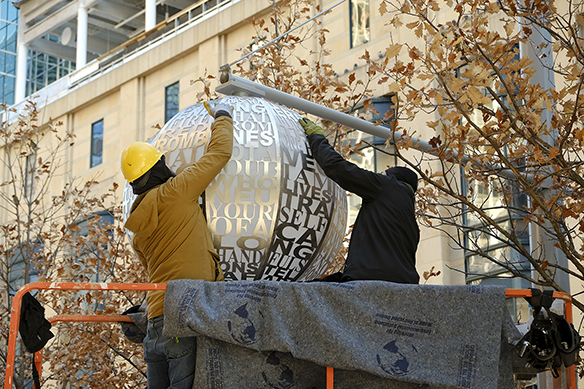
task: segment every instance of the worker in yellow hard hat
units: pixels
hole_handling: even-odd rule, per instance
[[[199,159],[176,175],[166,164],[164,154],[146,142],[137,142],[127,147],[121,155],[122,172],[137,196],[124,227],[133,232],[132,246],[148,273],[150,283],[165,283],[177,279],[200,279],[208,281],[223,281],[223,275],[207,224],[198,201],[199,197],[230,159],[233,147],[233,132],[232,107],[223,103],[213,105],[205,103],[208,112],[214,118],[207,152]],[[149,291],[147,297],[148,326],[144,343],[144,358],[147,363],[148,389],[170,388],[180,389],[193,387],[196,355],[196,338],[167,338],[162,335],[165,291]]]
[[[150,144],[146,142],[135,142],[124,150],[122,154],[122,171],[125,178],[130,184],[135,185],[137,184],[137,179],[141,177],[144,179],[150,176],[150,170],[155,164],[159,162],[164,155]]]

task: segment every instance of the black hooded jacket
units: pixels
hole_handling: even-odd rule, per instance
[[[417,284],[420,279],[415,267],[415,255],[420,237],[418,225],[416,221],[414,206],[414,194],[409,186],[397,180],[395,176],[388,176],[363,169],[348,161],[338,154],[323,135],[313,134],[308,137],[313,155],[328,177],[333,180],[344,189],[357,195],[362,198],[362,206],[354,224],[342,279],[367,280],[381,280],[399,283]]]

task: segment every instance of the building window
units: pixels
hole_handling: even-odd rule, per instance
[[[25,178],[25,195],[28,200],[31,201],[34,193],[34,181],[36,166],[36,162],[37,156],[35,151],[35,153],[27,155],[26,160],[26,164],[25,168],[26,170],[24,178]]]
[[[104,270],[100,268],[100,263],[99,259],[103,259],[104,253],[107,249],[113,237],[113,232],[114,216],[110,211],[104,210],[96,213],[87,219],[81,220],[76,223],[76,237],[85,237],[76,244],[78,263],[76,263],[84,269],[87,263],[95,262],[97,267],[80,272],[85,276],[89,276],[89,282],[99,282],[103,281],[99,274]]]
[[[102,163],[103,157],[103,119],[99,121],[92,124],[91,139],[91,152],[90,167],[96,166]]]
[[[350,21],[351,43],[351,47],[356,47],[371,40],[370,33],[370,23],[369,0],[350,0]]]
[[[348,133],[348,138],[353,146],[361,142],[361,146],[358,150],[362,154],[351,154],[351,161],[365,169],[377,172],[381,172],[397,164],[397,159],[393,147],[385,148],[386,139],[371,135],[356,130]],[[363,103],[357,107],[353,113],[362,117],[369,122],[376,123],[385,127],[392,128],[395,116],[395,106],[392,94],[372,99],[370,101],[373,110],[369,109],[365,112]]]
[[[170,85],[165,88],[165,123],[167,122],[179,112],[179,84],[178,80],[175,84]]]
[[[36,243],[29,241],[6,252],[7,256],[7,260],[6,264],[8,268],[8,286],[11,292],[15,292],[27,283],[39,281],[40,273],[35,265],[43,249],[43,244],[39,241]]]
[[[27,75],[26,94],[28,96],[42,89],[48,85],[76,70],[75,62],[55,57],[39,52],[29,50],[28,55]],[[51,42],[60,43],[60,38],[50,35],[42,38]]]
[[[17,8],[13,6],[11,1],[2,0],[0,8],[0,102],[10,105],[14,104],[14,97],[16,66],[17,39],[18,31],[18,16],[19,12]]]

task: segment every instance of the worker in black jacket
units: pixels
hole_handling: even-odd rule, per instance
[[[313,156],[329,178],[333,180],[344,189],[357,195],[362,198],[362,205],[354,224],[344,271],[324,278],[324,281],[378,280],[400,283],[416,284],[420,281],[415,265],[415,255],[419,240],[419,230],[416,220],[414,206],[414,196],[417,189],[418,178],[415,172],[405,167],[396,167],[390,168],[381,173],[372,172],[361,168],[346,160],[334,150],[326,138],[323,129],[311,121],[303,118],[299,120],[307,135]]]

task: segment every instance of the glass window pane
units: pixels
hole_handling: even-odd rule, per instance
[[[471,275],[486,276],[497,274],[507,270],[492,261],[479,255],[472,255],[467,258],[467,273]],[[527,259],[509,247],[503,247],[489,252],[488,255],[496,260],[500,263],[504,263],[508,266],[512,266],[519,271],[527,270],[531,267]]]
[[[10,5],[9,1],[3,0],[2,3],[1,8],[1,12],[0,17],[5,20],[8,18],[8,13],[9,15],[8,7],[9,9]]]
[[[7,102],[4,96],[4,86],[5,78],[8,76],[4,75],[0,75],[0,95],[1,99],[0,102],[4,103],[8,103]]]
[[[5,54],[5,72],[11,74],[15,74],[16,70],[16,55],[9,54]]]
[[[16,47],[18,29],[16,25],[14,24],[9,24],[7,28],[7,32],[8,36],[6,48],[10,51],[14,53],[16,53],[17,48]]]
[[[165,123],[167,122],[179,112],[179,82],[177,82],[165,88]]]
[[[4,102],[8,105],[13,105],[15,97],[13,91],[12,93],[6,94],[4,96]]]
[[[504,202],[504,197],[500,182],[495,181],[491,182],[488,186],[484,183],[474,181],[470,183],[467,182],[467,196],[475,204],[480,205],[481,209],[491,218],[495,220],[507,217],[508,215],[508,210]],[[475,214],[469,212],[466,223],[469,225],[476,225],[480,222]]]
[[[36,76],[42,75],[42,74],[45,70],[45,64],[42,59],[39,58],[36,62],[35,70],[36,72]]]
[[[0,72],[6,72],[5,63],[6,56],[7,54],[3,52],[0,51]]]
[[[5,50],[6,50],[7,46],[8,35],[7,34],[7,27],[3,21],[1,24],[2,25],[0,28],[0,49]]]
[[[489,260],[478,255],[474,255],[467,258],[467,271],[469,274],[482,275],[487,275],[501,271],[502,268],[493,262]],[[496,257],[498,255],[493,255]],[[497,254],[501,254],[500,252]]]
[[[15,83],[15,79],[14,77],[6,76],[4,79],[4,93],[6,94],[14,92]]]
[[[191,13],[192,13],[193,17],[196,16],[200,15],[202,12],[202,6],[198,6],[194,9],[193,9]]]
[[[40,74],[42,75],[36,77],[36,83],[38,88],[41,89],[45,86],[45,79],[43,74]]]
[[[351,41],[351,47],[357,46],[369,41],[370,40],[369,17],[369,0],[351,0],[350,5],[350,19]]]
[[[49,69],[48,74],[48,80],[47,78],[48,84],[50,84],[56,81],[58,77],[57,76],[57,70],[54,66],[53,68]]]
[[[16,7],[11,4],[8,8],[8,20],[15,22],[18,22],[19,12],[19,11]]]
[[[493,226],[477,226],[477,228],[466,232],[466,247],[470,249],[480,249],[486,251],[488,251],[502,244],[505,240],[504,236]],[[508,231],[510,230],[510,221],[508,220],[498,224],[503,230]]]
[[[103,153],[103,119],[93,124],[92,123],[91,143],[91,154],[90,167],[93,167],[102,163]]]

